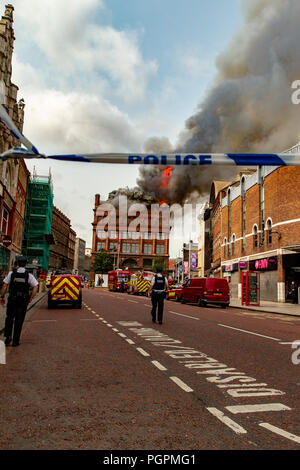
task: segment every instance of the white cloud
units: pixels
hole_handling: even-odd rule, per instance
[[[56,74],[70,78],[71,74],[76,74],[76,82],[79,83],[88,74],[90,78],[90,88],[97,87],[97,82],[109,79],[106,83],[110,83],[110,93],[122,98],[126,102],[137,101],[144,99],[149,79],[157,73],[157,65],[155,61],[144,61],[139,50],[137,33],[133,31],[119,31],[110,26],[103,25],[96,23],[95,17],[101,16],[101,11],[104,7],[103,2],[98,0],[65,0],[62,5],[61,0],[15,0],[15,19],[23,38],[27,37],[45,56],[50,64],[56,68]]]

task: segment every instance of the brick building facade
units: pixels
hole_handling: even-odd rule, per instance
[[[247,270],[260,272],[261,300],[278,301],[284,302],[289,300],[289,288],[292,280],[300,287],[300,197],[296,189],[300,184],[300,167],[260,167],[251,174],[240,174],[236,181],[220,191],[222,208],[220,220],[221,224],[221,255],[222,277],[230,278],[231,290],[231,296],[241,298],[242,272]]]
[[[55,244],[50,245],[49,271],[54,271],[58,269],[62,269],[73,270],[74,262],[76,232],[71,227],[70,219],[57,208],[58,207],[53,206],[51,231]]]
[[[99,251],[104,250],[112,254],[114,258],[114,266],[117,268],[129,268],[131,272],[135,272],[148,270],[152,270],[154,261],[159,258],[164,260],[164,264],[167,273],[168,268],[169,252],[169,234],[163,231],[161,219],[151,220],[151,212],[150,205],[146,206],[148,212],[147,219],[142,224],[144,228],[139,227],[136,231],[130,232],[128,228],[130,224],[138,215],[133,216],[127,215],[124,221],[120,220],[118,207],[116,210],[116,225],[115,230],[97,230],[97,224],[107,215],[97,216],[97,208],[102,204],[100,200],[100,195],[95,195],[95,202],[93,226],[92,255],[91,264]],[[150,233],[152,223],[152,231],[154,227],[154,233]],[[91,279],[95,274],[91,272]]]
[[[0,161],[0,270],[5,273],[10,267],[14,260],[16,255],[20,253],[20,239],[23,233],[24,217],[16,207],[17,203],[19,208],[20,199],[24,199],[24,192],[26,184],[23,179],[23,172],[25,165],[21,160],[9,160],[4,162]],[[13,11],[14,9],[12,5],[6,5],[5,12],[0,21],[0,81],[3,86],[3,105],[17,127],[22,131],[24,120],[24,100],[17,101],[18,87],[11,82],[12,72],[12,59],[14,40],[15,40],[13,26]],[[19,145],[18,141],[13,137],[5,125],[0,121],[0,153]],[[13,242],[9,245],[3,243],[3,239],[9,239]],[[14,233],[16,227],[18,233]]]

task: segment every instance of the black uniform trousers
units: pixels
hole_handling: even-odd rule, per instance
[[[161,293],[158,293],[152,292],[151,298],[152,302],[152,312],[151,310],[152,318],[155,322],[156,320],[156,310],[157,312],[157,316],[158,322],[162,322],[163,317],[164,303],[165,296],[165,292]]]
[[[10,297],[8,298],[6,314],[5,326],[4,335],[7,340],[12,338],[12,332],[13,334],[13,343],[19,343],[21,333],[23,324],[26,314],[28,303],[28,296],[24,297],[12,298]]]

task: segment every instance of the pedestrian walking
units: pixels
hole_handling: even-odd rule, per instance
[[[19,346],[19,342],[23,324],[26,314],[28,304],[33,300],[38,290],[38,281],[25,268],[28,260],[24,257],[19,257],[17,261],[18,267],[9,272],[3,281],[0,297],[0,304],[4,305],[4,298],[7,291],[9,292],[7,304],[5,326],[4,334],[5,338],[5,345],[9,346],[12,340],[12,346]],[[32,291],[30,295],[30,288],[32,288]]]
[[[294,304],[298,303],[298,298],[297,300],[298,295],[296,294],[298,294],[297,289],[298,291],[295,281],[292,281],[291,284],[289,293],[292,300],[293,305]]]
[[[164,302],[166,291],[168,287],[168,282],[166,278],[162,274],[162,270],[161,266],[156,268],[157,274],[153,277],[151,281],[152,291],[151,297],[152,303],[152,309],[151,313],[152,317],[152,322],[156,324],[156,318],[157,316],[158,323],[162,325],[163,316]]]

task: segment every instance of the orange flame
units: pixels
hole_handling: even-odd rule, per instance
[[[161,181],[160,188],[167,188],[169,184],[172,173],[174,169],[173,167],[166,167],[162,172],[161,177]],[[162,200],[158,200],[159,204],[162,204],[166,201]]]

